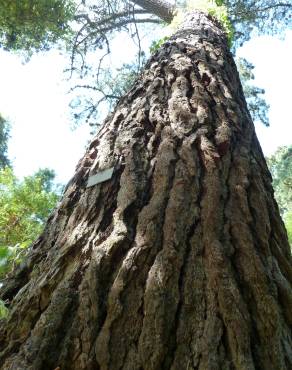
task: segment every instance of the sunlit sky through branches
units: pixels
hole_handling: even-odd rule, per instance
[[[55,50],[44,54],[34,55],[28,64],[22,64],[21,58],[3,51],[0,52],[0,113],[9,120],[12,126],[9,153],[17,176],[30,175],[39,168],[47,167],[55,170],[58,182],[67,183],[74,173],[75,166],[84,153],[89,137],[90,128],[84,125],[72,132],[70,120],[70,97],[67,93],[70,85],[64,78],[63,71],[68,65],[68,61]],[[270,107],[270,127],[266,128],[261,124],[256,124],[257,133],[265,155],[271,154],[279,146],[292,144],[292,117],[291,113],[292,99],[291,89],[292,83],[292,75],[291,71],[292,61],[292,31],[287,31],[285,39],[280,40],[269,36],[257,37],[248,42],[238,51],[238,55],[244,57],[255,65],[254,73],[256,78],[254,84],[266,90],[266,99]],[[127,55],[131,46],[125,42],[116,44],[115,55]]]

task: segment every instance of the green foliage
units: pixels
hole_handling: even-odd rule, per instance
[[[0,113],[0,169],[10,165],[10,162],[8,158],[7,152],[8,148],[8,144],[10,127],[9,123],[3,118]]]
[[[125,63],[113,73],[110,74],[109,72],[105,73],[100,87],[104,91],[106,91],[108,95],[111,95],[120,98],[127,93],[137,78],[143,65],[145,61],[145,55],[142,51],[141,66],[134,63]]]
[[[260,0],[256,1],[252,0],[225,0],[222,1],[228,10],[228,15],[235,31],[234,34],[234,46],[236,47],[242,45],[242,43],[250,39],[251,35],[261,34],[280,35],[287,27],[291,29],[292,5],[291,1],[271,0]]]
[[[31,53],[34,50],[46,50],[60,39],[64,39],[70,31],[69,22],[73,19],[75,11],[76,5],[73,0],[16,0],[0,0],[0,46],[7,50],[23,50]]]
[[[184,13],[187,11],[198,10],[205,12],[209,14],[213,17],[217,19],[222,26],[226,34],[229,46],[231,47],[233,40],[234,30],[228,16],[228,10],[223,1],[217,0],[218,1],[210,0],[187,0],[180,3],[183,7],[179,10],[172,23],[172,28],[176,29],[183,20]]]
[[[54,175],[53,171],[46,169],[40,170],[31,176],[27,176],[21,181],[16,178],[11,168],[6,167],[0,171],[0,268],[0,277],[4,277],[15,265],[20,262],[25,254],[28,247],[37,237],[42,232],[43,226],[49,214],[56,204],[59,197],[57,190],[53,188],[52,180],[54,179]]]
[[[223,5],[223,1],[215,1],[215,5],[213,1],[211,1],[211,5],[208,9],[209,14],[218,20],[222,26],[226,34],[228,42],[228,46],[231,48],[233,42],[234,36],[234,29],[232,24],[229,19],[227,7]]]
[[[284,218],[284,220],[288,236],[288,239],[291,246],[292,244],[292,210],[286,214]]]
[[[150,48],[150,53],[153,54],[170,38],[168,36],[164,36],[166,37],[163,37],[158,40],[154,40],[151,45]]]
[[[92,91],[98,85],[102,85],[102,78],[101,69],[111,68],[107,58],[116,32],[126,32],[141,47],[140,41],[151,34],[155,33],[154,22],[157,23],[159,16],[155,16],[155,1],[151,10],[143,12],[142,8],[138,6],[133,7],[133,2],[120,0],[110,1],[95,0],[93,1],[83,1],[76,13],[75,18],[76,22],[74,25],[75,35],[72,39],[71,49],[72,53],[70,71],[79,75],[88,91]],[[176,0],[170,4],[175,4],[176,12],[172,25],[175,29],[183,20],[183,16],[187,10],[187,3],[191,7],[208,12],[219,19],[227,33],[230,45],[233,39],[232,48],[233,52],[244,41],[249,39],[251,32],[264,33],[279,33],[288,26],[289,12],[292,8],[292,3],[273,0],[261,0],[257,1],[247,0]],[[85,121],[92,123],[87,117],[95,118],[93,113],[104,111],[104,105],[105,99],[111,101],[108,106],[117,101],[114,95],[107,92],[98,91],[104,96],[96,94],[88,99],[86,93],[78,96],[71,106],[78,107],[78,112],[74,115],[77,121]],[[250,95],[251,99],[249,106],[253,115],[267,124],[266,107],[263,100],[258,100],[263,90],[254,88],[246,87],[246,95]],[[155,51],[160,44],[162,39],[152,45],[151,52]],[[151,18],[147,15],[154,9]],[[259,103],[263,109],[258,109]],[[110,70],[107,75],[113,74]],[[94,59],[91,54],[95,53]],[[169,31],[173,33],[173,29]]]
[[[242,85],[244,94],[247,102],[248,108],[254,122],[257,121],[262,122],[265,126],[269,126],[269,121],[268,114],[269,106],[266,102],[263,97],[265,90],[255,86],[250,83],[255,78],[253,72],[254,66],[245,59],[243,58],[237,58],[236,62]]]
[[[275,196],[279,206],[280,212],[284,219],[288,213],[292,213],[292,146],[285,146],[279,148],[272,156],[267,159],[268,165],[273,178],[273,185],[275,192]]]
[[[4,302],[0,299],[0,319],[3,319],[7,317],[9,312],[9,311],[6,307]]]

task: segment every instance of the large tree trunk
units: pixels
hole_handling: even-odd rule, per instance
[[[143,74],[128,95],[123,98],[89,147],[54,214],[48,221],[45,231],[32,247],[29,257],[2,289],[2,299],[10,301],[11,314],[7,322],[2,322],[0,369],[67,370],[97,369],[104,370],[136,370],[247,369],[288,370],[292,368],[291,332],[292,310],[291,285],[291,255],[286,233],[273,197],[271,179],[246,106],[237,71],[222,31],[215,21],[202,13],[197,12],[188,16],[183,26],[149,61]],[[101,170],[115,166],[111,180],[86,188],[88,177]]]

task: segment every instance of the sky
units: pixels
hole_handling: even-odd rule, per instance
[[[269,113],[270,127],[266,127],[262,124],[256,124],[256,131],[264,153],[267,156],[273,153],[279,146],[288,145],[292,145],[292,116],[291,112],[292,104],[292,95],[291,91],[292,85],[292,75],[291,71],[292,63],[292,29],[286,32],[284,41],[275,37],[267,36],[263,36],[255,38],[248,42],[239,50],[238,55],[244,57],[248,60],[253,63],[255,67],[254,71],[255,77],[254,84],[265,89],[265,98],[270,107]]]
[[[31,174],[41,168],[47,167],[55,170],[57,182],[66,183],[74,173],[74,169],[78,161],[84,153],[86,145],[89,139],[89,128],[85,126],[73,131],[71,127],[69,103],[71,99],[68,95],[69,85],[64,78],[63,71],[66,66],[66,60],[56,51],[33,56],[29,63],[23,64],[20,57],[1,51],[0,56],[0,113],[11,122],[11,138],[9,142],[9,157],[11,158],[16,175],[21,177]]]
[[[70,180],[74,173],[75,166],[84,153],[90,136],[90,129],[85,125],[73,131],[70,119],[70,97],[68,93],[70,84],[64,78],[63,70],[68,66],[67,60],[57,52],[53,50],[44,54],[34,55],[28,64],[23,64],[20,57],[0,50],[0,112],[4,117],[9,119],[12,127],[9,145],[9,155],[12,161],[15,173],[19,177],[29,175],[41,168],[47,167],[56,170],[56,181],[65,184]],[[271,155],[279,146],[292,144],[292,96],[291,92],[292,82],[291,68],[292,64],[292,31],[287,31],[285,39],[281,40],[269,36],[257,37],[248,42],[237,53],[254,64],[255,85],[266,89],[266,99],[270,106],[270,127],[266,128],[261,124],[256,124],[257,133],[265,155]],[[120,53],[128,50],[123,43]]]

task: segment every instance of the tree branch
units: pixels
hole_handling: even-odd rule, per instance
[[[126,19],[121,21],[117,23],[112,25],[107,25],[109,26],[99,29],[95,30],[87,35],[85,38],[78,42],[78,46],[79,45],[85,41],[86,39],[99,34],[100,33],[104,33],[118,29],[123,27],[129,24],[134,23],[138,24],[139,23],[152,23],[157,24],[161,23],[161,21],[157,19],[154,19],[148,18],[146,19]]]
[[[256,3],[254,4],[248,8],[244,8],[243,10],[236,10],[235,12],[235,16],[238,18],[247,16],[251,13],[255,15],[257,13],[261,13],[266,12],[273,9],[278,8],[292,8],[292,4],[284,3],[273,4],[268,6],[262,7],[256,7]],[[239,19],[238,19],[239,21],[241,20]]]
[[[168,23],[170,23],[172,20],[175,14],[175,7],[166,1],[164,0],[130,0],[130,1],[146,10],[152,14],[157,16],[164,21]]]
[[[123,18],[129,16],[129,11],[125,11],[121,12],[112,14],[109,16],[98,21],[92,20],[89,18],[88,14],[80,14],[75,16],[75,20],[84,19],[85,19],[90,26],[97,28],[105,24],[107,24],[119,18]],[[135,14],[145,14],[150,13],[146,10],[142,9],[137,9],[136,11],[135,9]]]

